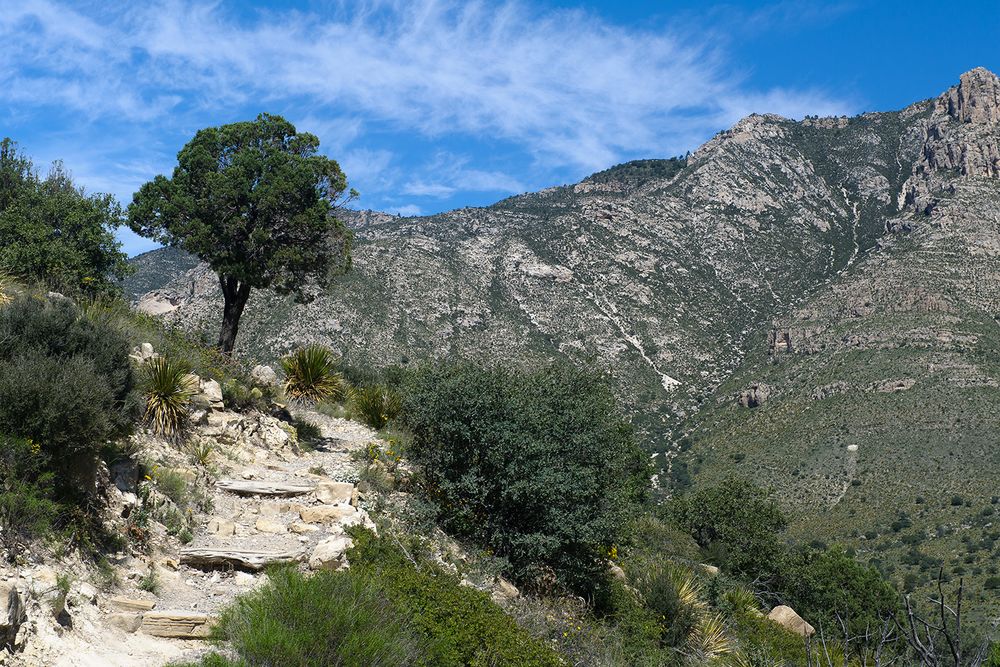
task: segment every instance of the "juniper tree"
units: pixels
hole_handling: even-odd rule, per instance
[[[224,353],[232,353],[242,314],[252,288],[268,288],[306,300],[305,286],[310,283],[323,287],[330,277],[350,267],[350,232],[334,213],[347,191],[347,179],[337,162],[318,153],[319,140],[315,135],[297,132],[293,125],[278,115],[260,114],[255,120],[202,129],[179,151],[171,179],[161,175],[141,187],[128,209],[128,224],[136,233],[193,254],[209,264],[217,275],[225,301],[218,346]]]

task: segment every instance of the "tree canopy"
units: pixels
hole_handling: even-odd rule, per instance
[[[614,395],[602,377],[562,363],[527,371],[502,367],[484,368],[469,364],[445,364],[423,368],[406,378],[403,417],[414,436],[409,455],[422,467],[427,483],[424,491],[437,506],[443,525],[456,535],[471,537],[511,563],[511,574],[521,582],[537,583],[549,567],[569,587],[583,591],[597,583],[606,567],[607,552],[623,538],[623,527],[636,511],[648,483],[648,461],[619,410]]]
[[[127,258],[114,236],[114,229],[121,223],[122,213],[119,205],[111,195],[91,194],[76,186],[60,162],[54,163],[46,178],[41,178],[31,160],[22,153],[11,139],[5,138],[0,143],[0,270],[30,281],[44,284],[51,289],[73,293],[94,293],[116,289],[119,281],[128,271]]]
[[[305,300],[307,283],[323,287],[331,276],[350,267],[350,232],[332,213],[347,189],[346,177],[337,162],[318,153],[319,140],[315,135],[297,132],[293,125],[278,115],[261,114],[255,120],[202,129],[178,154],[172,177],[158,176],[137,191],[128,210],[128,224],[137,233],[170,246],[179,247],[201,258],[218,274],[225,301],[219,345],[224,352],[232,352],[240,317],[252,288],[270,288]]]

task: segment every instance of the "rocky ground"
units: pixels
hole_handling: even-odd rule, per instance
[[[314,451],[301,451],[285,423],[260,413],[240,414],[221,409],[221,402],[214,402],[188,436],[188,443],[212,446],[209,460],[194,465],[186,449],[147,435],[138,438],[138,458],[156,462],[188,477],[208,495],[200,504],[209,511],[194,511],[186,520],[194,527],[188,544],[167,535],[163,526],[153,521],[150,553],[118,554],[110,558],[114,574],[102,576],[76,559],[50,560],[1,572],[0,597],[7,596],[6,616],[0,626],[19,649],[14,654],[0,653],[0,665],[62,667],[160,666],[172,661],[196,658],[208,649],[204,639],[216,613],[239,594],[259,586],[266,578],[261,567],[273,562],[293,561],[310,570],[345,566],[344,552],[351,544],[343,529],[351,524],[374,526],[365,508],[367,501],[356,485],[363,462],[351,454],[378,440],[377,433],[355,422],[325,416],[303,407],[295,410],[296,416],[320,426],[323,440]],[[131,477],[130,466],[112,466],[111,506],[119,515],[140,511],[143,481]],[[71,582],[63,604],[59,583],[64,575]],[[168,503],[153,492],[145,503]]]

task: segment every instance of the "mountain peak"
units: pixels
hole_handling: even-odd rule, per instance
[[[953,118],[964,123],[992,125],[1000,124],[1000,80],[994,73],[983,67],[977,67],[961,75],[959,84],[945,92],[943,101],[947,106],[948,114]]]

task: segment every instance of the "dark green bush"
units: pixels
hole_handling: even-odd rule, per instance
[[[132,427],[136,412],[127,343],[116,330],[90,321],[68,300],[43,301],[33,297],[22,297],[0,309],[0,433],[36,442],[49,470],[53,473],[57,492],[62,496],[78,498],[92,494],[97,453],[108,441],[125,436]]]
[[[529,372],[497,367],[485,368],[465,364],[425,367],[410,376],[404,386],[403,419],[414,435],[409,454],[422,467],[426,480],[423,491],[439,507],[439,518],[446,529],[455,534],[470,537],[510,563],[512,576],[520,582],[535,583],[556,577],[577,591],[590,591],[601,580],[609,550],[622,538],[622,530],[645,493],[648,480],[648,459],[634,441],[630,426],[623,420],[611,391],[602,378],[566,365],[553,365]]]
[[[367,585],[377,589],[410,618],[412,624],[428,641],[428,655],[421,664],[437,667],[555,667],[562,664],[555,653],[530,636],[497,606],[486,593],[461,585],[458,577],[444,572],[431,563],[413,564],[398,546],[363,529],[352,529],[355,547],[347,553],[351,563],[350,575],[361,577]]]
[[[785,602],[817,627],[821,624],[826,628],[840,628],[840,621],[847,623],[850,632],[860,637],[872,628],[880,627],[889,616],[898,609],[899,597],[894,587],[875,568],[859,563],[841,549],[836,548],[820,551],[804,548],[791,553],[787,560],[778,588]]]
[[[675,522],[701,546],[715,563],[733,574],[750,578],[772,578],[778,571],[784,547],[777,537],[786,524],[786,520],[775,502],[768,493],[745,480],[731,479],[718,486],[704,489],[675,499],[668,507],[668,512]]]

